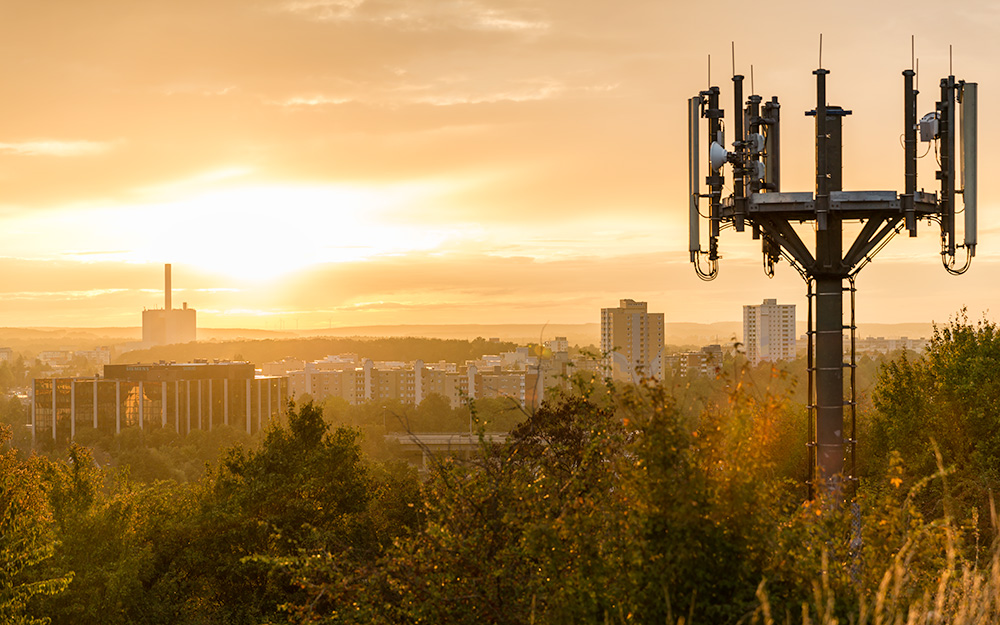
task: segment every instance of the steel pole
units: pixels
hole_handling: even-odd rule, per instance
[[[826,275],[816,276],[816,391],[817,397],[816,420],[816,474],[819,479],[828,481],[841,475],[844,467],[844,444],[843,427],[844,415],[842,350],[843,346],[842,314],[843,308],[843,281],[840,275]]]
[[[815,72],[817,85],[816,132],[816,204],[817,220],[815,265],[812,271],[816,284],[816,478],[826,482],[827,490],[835,490],[844,467],[843,297],[843,242],[842,219],[831,205],[831,192],[842,191],[842,117],[845,112],[839,107],[827,105],[825,82],[827,71],[820,69]]]

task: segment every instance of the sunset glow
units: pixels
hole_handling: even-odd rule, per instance
[[[101,1],[63,6],[57,19],[38,3],[19,2],[5,12],[10,62],[0,65],[6,96],[0,134],[0,325],[138,325],[140,309],[157,305],[162,263],[177,266],[176,286],[207,326],[263,326],[280,317],[308,327],[397,323],[596,321],[599,309],[627,296],[647,302],[670,321],[738,319],[742,305],[767,297],[799,303],[805,295],[800,278],[785,266],[769,281],[760,269],[759,248],[747,235],[724,236],[722,274],[709,289],[699,282],[686,261],[686,99],[707,86],[707,56],[712,55],[712,76],[731,109],[732,42],[737,71],[754,78],[756,92],[782,100],[783,183],[787,190],[812,190],[811,109],[818,34],[809,9],[788,1],[774,6],[780,38],[744,34],[736,2],[713,6],[713,36],[701,30],[703,8],[651,1],[631,2],[627,11],[606,3],[418,2],[231,0],[157,5]],[[824,65],[831,70],[829,100],[855,112],[845,123],[845,189],[902,188],[900,72],[910,65],[910,34],[915,32],[921,72],[920,114],[933,109],[936,80],[948,74],[948,43],[954,43],[954,73],[981,83],[980,145],[990,145],[997,128],[991,43],[1000,18],[991,4],[970,1],[941,18],[927,35],[920,2],[901,13],[890,6],[851,5],[824,25]],[[941,269],[933,227],[914,240],[896,239],[861,278],[867,286],[858,304],[859,317],[878,322],[944,320],[965,304],[974,316],[995,309],[1000,302],[995,189],[980,184],[980,249],[969,275],[950,281]],[[896,287],[915,279],[938,294],[931,301]],[[920,186],[934,189],[930,156],[921,164]],[[990,172],[995,155],[981,149],[980,172]],[[861,23],[847,17],[851,6],[870,15]]]

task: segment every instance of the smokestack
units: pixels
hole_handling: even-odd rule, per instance
[[[165,310],[170,311],[172,308],[172,303],[171,299],[172,297],[171,274],[171,264],[165,264]]]

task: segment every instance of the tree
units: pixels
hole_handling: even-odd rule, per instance
[[[915,360],[904,354],[883,367],[873,397],[876,412],[871,423],[870,461],[872,471],[881,473],[884,460],[893,449],[898,451],[910,475],[927,476],[937,471],[933,440],[948,465],[955,464],[956,473],[950,479],[954,494],[969,503],[986,509],[989,492],[1000,487],[1000,375],[1000,331],[994,323],[984,320],[972,325],[963,312],[944,327],[937,327],[923,357]]]
[[[456,414],[447,398],[437,393],[429,393],[418,405],[412,419],[409,423],[397,424],[397,429],[401,426],[413,431],[422,432],[455,431],[461,431],[468,428],[468,419],[461,421],[456,421]]]
[[[416,475],[413,471],[371,470],[361,453],[357,431],[341,427],[331,431],[319,407],[309,403],[289,412],[288,425],[270,428],[259,449],[232,448],[218,470],[195,521],[197,528],[192,539],[195,552],[211,555],[192,567],[183,567],[183,574],[202,578],[201,602],[219,607],[216,617],[225,621],[268,620],[278,619],[280,605],[302,605],[305,596],[296,581],[313,558],[335,562],[339,576],[335,597],[353,584],[356,571],[374,561],[396,536],[417,520],[411,509],[415,502],[400,492],[415,492]]]
[[[0,393],[6,393],[16,386],[16,376],[9,361],[0,362]]]
[[[36,457],[23,461],[18,459],[15,450],[8,448],[0,452],[0,622],[22,624],[45,623],[44,619],[32,618],[27,611],[29,600],[40,595],[54,595],[64,590],[72,579],[72,572],[38,576],[39,566],[52,557],[55,547],[55,534],[52,525],[52,514],[42,488],[40,465],[43,461]],[[10,437],[9,428],[0,425],[0,446],[5,446]]]
[[[176,600],[178,596],[162,592],[165,555],[171,552],[178,526],[190,525],[192,502],[197,488],[164,480],[151,485],[135,484],[123,475],[97,467],[88,449],[71,445],[64,460],[47,462],[43,477],[53,513],[58,542],[51,566],[54,570],[72,570],[76,572],[73,583],[61,594],[35,601],[34,612],[50,618],[55,625],[110,625],[137,622],[179,622],[185,602]]]

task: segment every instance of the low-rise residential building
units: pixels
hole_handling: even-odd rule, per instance
[[[665,365],[668,371],[680,376],[707,375],[717,375],[722,365],[723,351],[720,345],[709,345],[698,351],[681,352],[665,356]]]
[[[929,342],[926,338],[911,339],[907,337],[890,338],[880,337],[866,337],[855,340],[855,351],[858,353],[878,353],[887,354],[895,351],[904,350],[917,352],[921,352],[925,350]],[[849,354],[850,348],[850,336],[844,336],[844,352]]]
[[[396,401],[416,406],[433,393],[446,398],[453,407],[459,407],[474,399],[492,397],[511,397],[525,406],[537,407],[544,397],[544,389],[556,386],[564,387],[575,368],[565,351],[542,357],[530,354],[529,348],[520,348],[515,352],[489,356],[462,364],[444,362],[428,363],[418,360],[411,362],[377,362],[367,359],[348,367],[345,360],[335,369],[321,369],[321,361],[305,363],[301,369],[287,373],[290,398],[295,399],[307,395],[315,401],[322,401],[328,397],[339,397],[354,405],[367,402]],[[581,368],[596,370],[598,364],[586,359],[579,359]],[[266,364],[262,370],[271,370]]]

